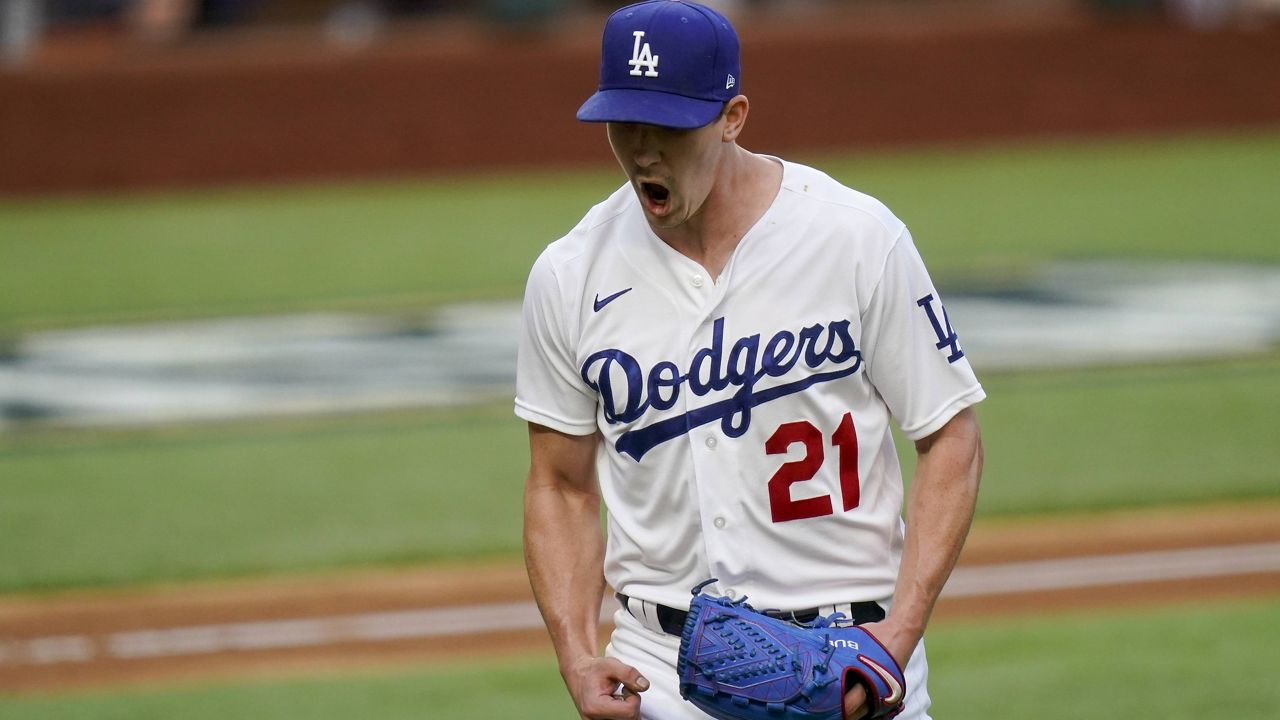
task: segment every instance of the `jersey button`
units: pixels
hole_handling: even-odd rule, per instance
[[[708,436],[705,441],[706,448],[713,449],[717,446],[717,439],[713,436]]]
[[[694,275],[691,279],[691,284],[696,288],[701,288],[704,282],[703,276],[699,275]]]
[[[713,522],[714,526],[718,529],[722,529],[726,526],[726,521],[724,517],[716,517]]]

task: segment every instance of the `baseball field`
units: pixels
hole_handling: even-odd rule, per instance
[[[196,648],[163,653],[106,656],[104,639],[121,633],[408,610],[421,606],[516,612],[529,595],[518,566],[525,433],[504,398],[447,408],[103,430],[20,423],[0,432],[0,718],[571,718],[548,645],[536,626],[503,624],[378,643],[366,639]],[[961,569],[1088,557],[1074,580],[1032,589],[979,589],[944,600],[929,638],[936,717],[947,718],[1276,718],[1280,691],[1269,679],[1280,666],[1280,571],[1263,563],[1231,571],[1238,550],[1280,553],[1280,349],[1093,367],[989,372],[972,359],[991,397],[979,407],[988,456],[978,520]],[[516,300],[533,257],[618,182],[612,171],[545,173],[29,200],[0,200],[0,350],[32,331],[88,325],[320,311],[400,313],[459,302]],[[1050,262],[1078,260],[1280,266],[1280,132],[1250,131],[799,157],[886,201],[908,222],[941,288],[1014,288]],[[1214,572],[1160,574],[1183,551],[1204,553]],[[1145,557],[1146,576],[1106,578],[1110,562]]]

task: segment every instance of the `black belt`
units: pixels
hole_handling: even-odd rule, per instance
[[[665,633],[679,637],[682,633],[689,612],[655,603],[657,621]],[[849,619],[856,625],[882,621],[885,617],[885,610],[875,601],[848,603],[853,615]],[[775,618],[798,623],[812,623],[820,614],[818,607],[801,610],[788,612],[775,610],[764,610],[764,614]],[[629,606],[630,598],[624,594],[616,593],[617,600],[631,615],[636,616]],[[840,604],[842,613],[846,604]]]

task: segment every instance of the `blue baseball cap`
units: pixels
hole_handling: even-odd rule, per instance
[[[685,129],[703,127],[718,117],[725,102],[740,94],[739,38],[727,18],[706,6],[682,0],[654,0],[623,7],[610,16],[604,28],[598,91],[578,109],[577,119],[588,122],[631,122]]]

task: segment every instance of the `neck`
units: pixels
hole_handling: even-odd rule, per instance
[[[718,167],[715,182],[700,209],[685,222],[676,227],[653,229],[659,238],[676,250],[702,265],[712,278],[718,278],[739,243],[774,201],[781,183],[782,169],[777,162],[754,154],[734,145]]]

